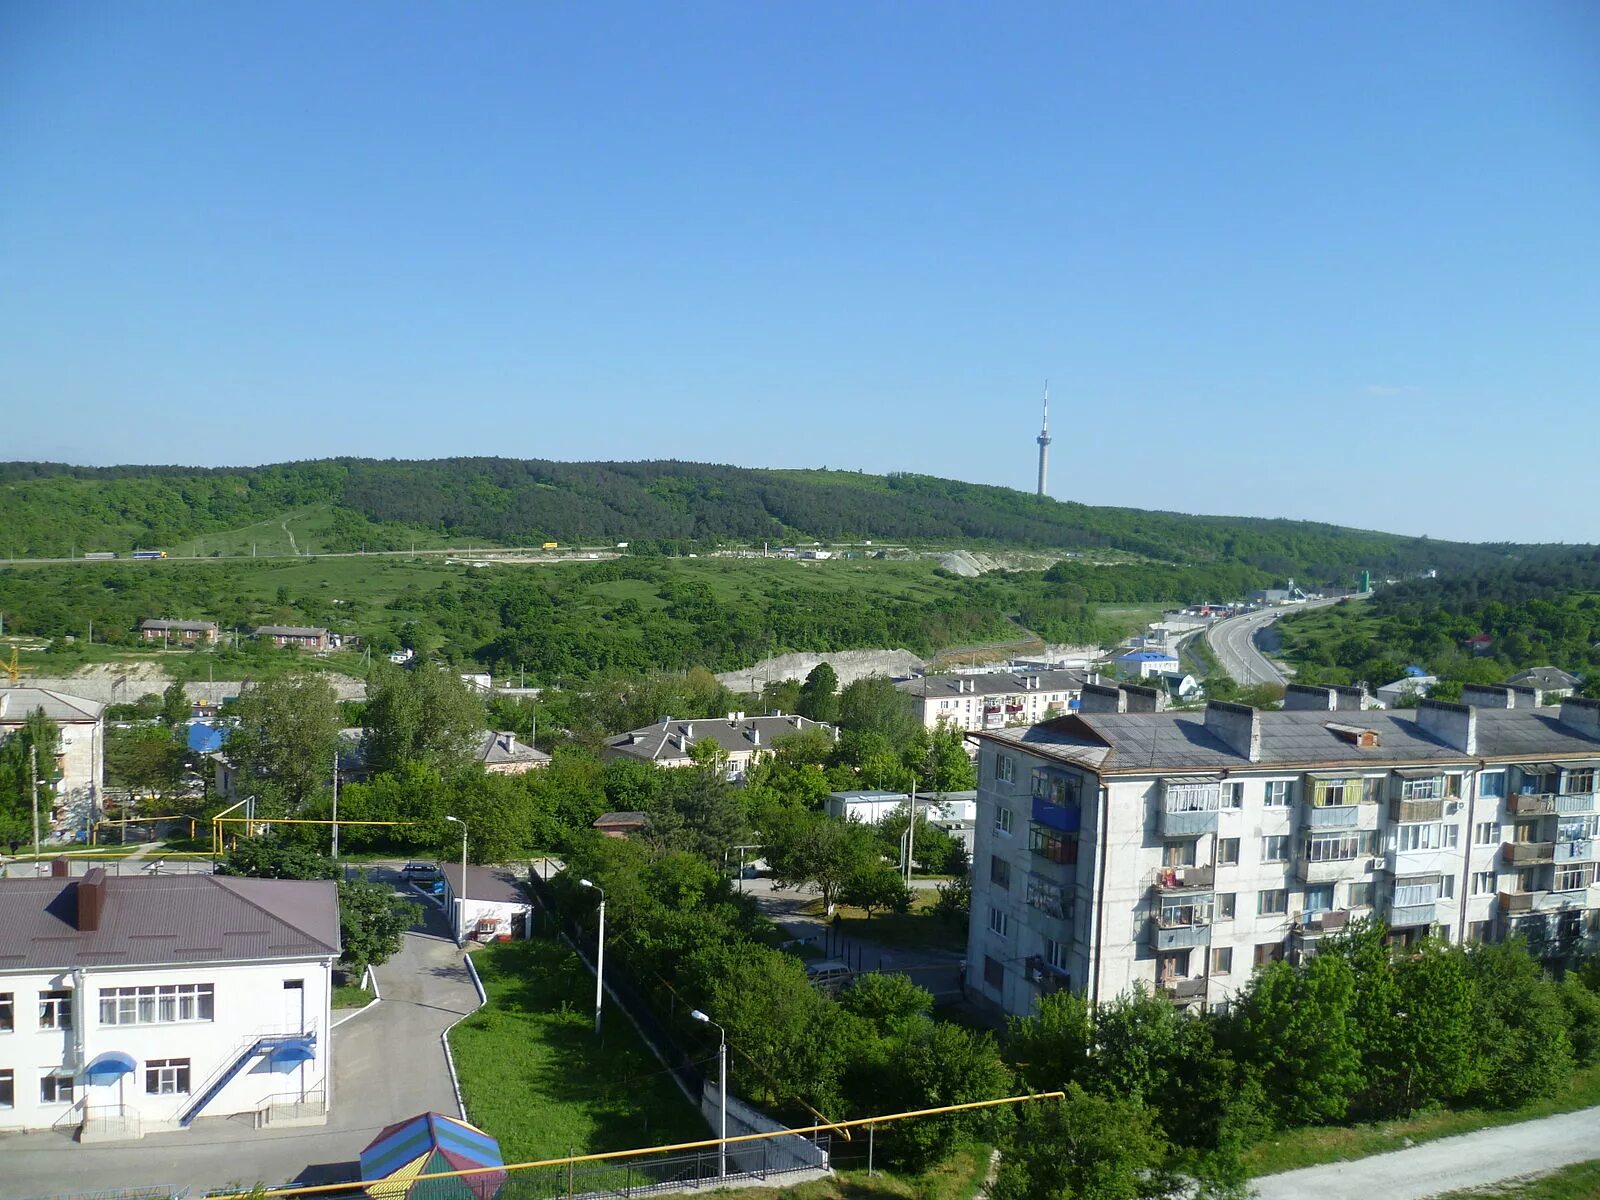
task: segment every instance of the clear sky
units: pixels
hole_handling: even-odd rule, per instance
[[[911,470],[1032,489],[1042,380],[1051,379],[1055,497],[1191,511],[1299,516],[1447,538],[1600,541],[1592,479],[1600,438],[1600,6],[1586,3],[1175,4],[605,3],[62,3],[0,1],[0,459],[244,464],[329,455],[698,459],[752,465]]]

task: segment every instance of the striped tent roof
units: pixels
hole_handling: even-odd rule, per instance
[[[403,1200],[411,1194],[412,1183],[418,1175],[504,1165],[498,1141],[472,1125],[433,1111],[387,1126],[360,1154],[361,1173],[368,1195],[375,1200]],[[507,1176],[502,1169],[454,1179],[423,1181],[429,1200],[453,1198],[491,1200]]]

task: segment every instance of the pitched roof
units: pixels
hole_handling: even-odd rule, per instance
[[[266,625],[255,628],[255,636],[284,636],[325,637],[328,633],[327,629],[319,627],[308,627]]]
[[[488,731],[483,734],[476,754],[477,760],[487,766],[512,763],[546,763],[552,760],[549,755],[533,747],[520,742],[513,733]]]
[[[1600,742],[1558,722],[1556,708],[1517,709],[1476,708],[1477,749],[1469,756],[1437,739],[1419,725],[1413,710],[1340,713],[1309,710],[1260,711],[1260,758],[1253,763],[1206,728],[1204,712],[1100,713],[1071,715],[1029,727],[974,733],[973,738],[1013,745],[1102,773],[1136,774],[1182,770],[1255,770],[1346,765],[1381,768],[1422,763],[1579,757],[1600,761]],[[1361,750],[1341,734],[1341,728],[1356,724],[1377,734],[1377,745]]]
[[[898,682],[895,686],[902,691],[920,698],[941,698],[960,695],[995,695],[1053,691],[1080,690],[1085,682],[1085,674],[1080,671],[1059,669],[1055,670],[990,672],[966,674],[928,675]]]
[[[218,630],[218,626],[214,622],[191,620],[159,619],[146,619],[141,624],[141,630],[170,631],[192,631],[201,632]]]
[[[832,730],[830,725],[796,715],[775,714],[766,716],[727,718],[698,718],[691,720],[669,720],[608,738],[605,746],[618,752],[652,761],[667,761],[690,757],[687,747],[704,739],[713,740],[728,753],[770,749],[774,739],[810,729]]]
[[[90,723],[100,721],[106,706],[100,702],[47,689],[28,687],[0,688],[0,723],[22,723],[34,710],[43,709],[47,718],[57,723]]]
[[[1579,678],[1561,669],[1548,665],[1528,669],[1511,676],[1506,683],[1510,685],[1531,684],[1547,690],[1577,688],[1582,682]]]
[[[531,901],[521,881],[510,871],[502,868],[468,865],[466,899],[525,905],[530,905]],[[462,869],[460,863],[441,863],[441,870],[454,896],[461,896]]]
[[[0,879],[0,970],[109,966],[166,965],[220,961],[337,956],[340,952],[337,888],[333,881],[274,880],[202,875],[158,876],[107,876],[98,930],[80,933],[77,926],[79,879],[45,878]]]

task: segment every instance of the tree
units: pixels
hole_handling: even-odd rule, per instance
[[[152,795],[169,801],[180,791],[184,778],[185,748],[177,741],[173,729],[147,725],[113,733],[108,731],[105,753],[107,778],[139,794]]]
[[[1543,971],[1520,937],[1503,943],[1475,945],[1467,955],[1477,1003],[1474,1025],[1478,1037],[1477,1056],[1478,1078],[1472,1098],[1487,1106],[1510,1108],[1555,1094],[1570,1076],[1573,1064],[1572,1046],[1568,1038],[1568,1017],[1559,988]]]
[[[801,687],[796,707],[797,714],[815,721],[833,723],[839,719],[838,678],[832,666],[826,662],[820,662],[809,674]]]
[[[869,827],[811,812],[790,812],[782,815],[766,834],[766,855],[772,875],[781,883],[792,886],[815,884],[822,895],[825,910],[831,915],[837,894],[846,881],[879,857],[876,840]]]
[[[0,844],[22,843],[31,839],[36,812],[42,828],[47,829],[53,781],[57,776],[57,757],[60,751],[60,729],[39,708],[26,715],[22,725],[0,743]]]
[[[274,879],[311,880],[336,878],[339,870],[332,859],[306,847],[286,843],[275,837],[240,838],[220,864],[219,874]]]
[[[170,728],[175,728],[186,723],[193,711],[188,699],[184,685],[180,682],[174,682],[163,691],[159,718],[162,724]]]
[[[239,723],[228,739],[227,748],[238,767],[239,790],[245,795],[278,804],[289,814],[331,784],[338,733],[338,710],[334,689],[320,676],[301,672],[263,681],[245,690],[234,709]]]
[[[938,792],[972,790],[977,786],[975,763],[965,750],[965,731],[952,722],[940,720],[932,730],[919,729],[905,751],[904,761],[916,774],[919,788],[925,792]]]
[[[905,748],[922,726],[913,708],[911,698],[899,690],[890,679],[881,674],[857,679],[845,687],[839,696],[839,725],[847,732],[880,734],[897,754]]]
[[[864,909],[869,920],[875,911],[882,910],[900,913],[909,912],[912,896],[899,871],[887,863],[879,860],[863,865],[847,877],[839,892],[840,902]]]
[[[1575,1063],[1580,1066],[1588,1066],[1600,1061],[1600,997],[1575,975],[1569,974],[1560,986],[1560,998],[1566,1015],[1568,1038],[1571,1045]]]
[[[1349,1012],[1355,986],[1350,964],[1338,957],[1317,955],[1302,969],[1281,961],[1258,971],[1240,1005],[1238,1019],[1241,1045],[1249,1048],[1260,1067],[1268,1097],[1285,1127],[1341,1121],[1362,1081],[1360,1048]]]
[[[484,729],[485,709],[456,672],[426,665],[407,671],[387,663],[377,663],[370,678],[363,744],[367,769],[376,774],[395,770],[408,763],[419,762],[447,774],[466,763],[468,753]]]
[[[359,977],[368,965],[381,965],[400,950],[405,931],[421,920],[422,912],[418,903],[396,896],[390,885],[368,881],[364,878],[353,880],[342,880],[338,886],[342,951],[341,961],[349,975]]]
[[[1021,1106],[1015,1126],[1003,1145],[1000,1171],[988,1192],[992,1200],[1154,1200],[1177,1194],[1176,1182],[1162,1169],[1168,1149],[1149,1109],[1135,1100],[1097,1096],[1073,1082],[1061,1102],[1041,1101]]]
[[[900,1022],[879,1046],[881,1069],[874,1072],[870,1096],[858,1097],[858,1106],[871,1111],[878,1105],[901,1111],[956,1105],[997,1098],[1007,1093],[1011,1078],[991,1034],[972,1031],[949,1022],[924,1018]],[[988,1125],[990,1117],[983,1109],[896,1123],[877,1135],[889,1158],[913,1170],[924,1170],[949,1155]]]
[[[1040,1091],[1058,1090],[1069,1081],[1081,1078],[1093,1047],[1093,1027],[1088,1001],[1081,996],[1065,990],[1040,996],[1033,1016],[1009,1018],[1006,1044],[1009,1058],[1030,1088]]]
[[[848,1012],[872,1022],[880,1034],[887,1033],[902,1020],[929,1016],[935,1000],[930,992],[912,982],[908,975],[871,972],[859,976],[851,987],[839,994],[838,1003]]]
[[[1395,1014],[1397,1035],[1392,1052],[1395,1089],[1394,1111],[1405,1113],[1430,1104],[1447,1102],[1468,1095],[1478,1079],[1477,995],[1464,953],[1431,940],[1394,959],[1399,1008]]]
[[[972,895],[972,884],[970,872],[963,872],[955,878],[937,885],[937,897],[933,911],[940,920],[952,925],[965,925],[970,919]]]

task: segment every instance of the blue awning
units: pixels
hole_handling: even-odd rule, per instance
[[[269,1068],[274,1071],[288,1071],[305,1062],[312,1061],[315,1057],[314,1045],[311,1038],[291,1040],[277,1046],[270,1050],[268,1056]]]
[[[136,1068],[135,1060],[130,1056],[121,1052],[108,1052],[97,1057],[85,1070],[86,1081],[93,1086],[112,1083],[124,1075],[134,1072]]]

